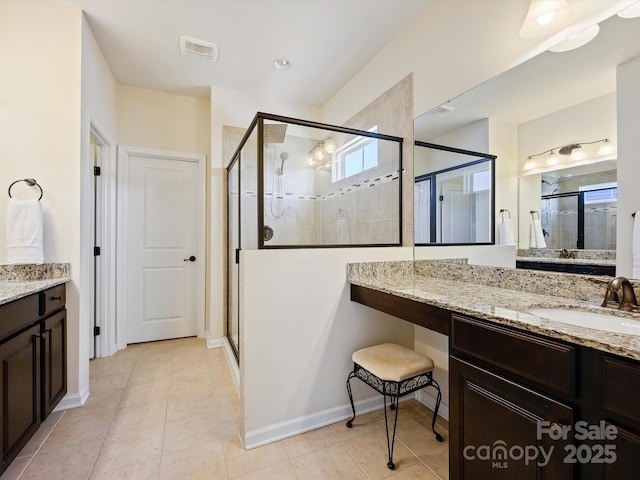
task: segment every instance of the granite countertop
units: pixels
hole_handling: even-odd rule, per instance
[[[580,311],[588,311],[625,317],[637,321],[640,327],[640,315],[599,307],[602,297],[584,301],[574,299],[472,283],[473,280],[459,281],[414,273],[390,275],[367,275],[349,274],[348,280],[350,283],[435,306],[457,313],[463,314],[581,345],[618,355],[640,360],[640,336],[617,333],[575,326],[546,319],[526,312],[533,308],[557,308]],[[553,274],[556,282],[559,274]]]
[[[18,299],[47,289],[51,287],[56,286],[69,281],[70,277],[62,277],[62,278],[35,280],[0,280],[0,305],[2,305]]]
[[[570,264],[589,265],[593,265],[616,266],[616,260],[600,259],[589,259],[579,258],[575,259],[571,258],[547,257],[539,257],[519,256],[515,258],[518,261],[545,263]]]

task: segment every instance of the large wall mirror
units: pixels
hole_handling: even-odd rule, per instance
[[[536,268],[535,264],[576,265],[607,265],[609,275],[615,268],[617,205],[616,150],[617,125],[616,110],[616,66],[640,56],[640,18],[627,19],[614,16],[600,23],[598,35],[589,43],[573,50],[561,52],[547,51],[416,118],[414,125],[416,140],[443,144],[476,151],[496,153],[496,196],[500,198],[495,208],[510,207],[518,258],[521,267]],[[535,218],[540,221],[544,242],[536,245],[531,230]],[[502,196],[509,182],[517,183],[518,200]],[[416,175],[421,175],[421,167],[416,159]],[[501,152],[494,152],[496,144],[501,146]],[[560,266],[559,271],[575,271]]]
[[[417,141],[414,150],[414,240],[416,246],[439,245],[494,244],[494,157],[486,154]]]

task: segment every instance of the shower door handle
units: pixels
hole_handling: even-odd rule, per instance
[[[194,262],[196,261],[196,257],[192,255],[192,256],[188,257],[190,258],[186,258],[182,261],[187,261]]]

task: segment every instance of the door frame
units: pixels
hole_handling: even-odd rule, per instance
[[[94,307],[94,233],[93,226],[95,219],[93,208],[94,200],[99,202],[102,238],[100,240],[101,256],[111,261],[104,261],[97,280],[100,287],[101,302],[99,316],[103,321],[94,354],[96,358],[112,355],[117,350],[109,329],[115,316],[116,300],[116,267],[115,260],[116,188],[116,146],[112,139],[87,111],[89,120],[84,138],[86,138],[81,165],[81,199],[80,216],[81,220],[80,243],[80,275],[83,280],[83,286],[80,290],[80,320],[79,337],[81,361],[87,361],[87,373],[91,341],[93,337]],[[102,162],[101,168],[102,186],[99,199],[94,198],[94,170],[93,150],[89,138],[94,137],[99,145]]]
[[[128,295],[127,272],[128,256],[127,235],[129,193],[128,170],[130,156],[136,156],[158,158],[168,160],[193,162],[197,164],[200,179],[197,193],[198,205],[196,214],[198,225],[197,256],[204,260],[197,263],[197,337],[204,337],[205,309],[205,266],[207,260],[205,256],[206,223],[205,210],[206,168],[206,155],[130,146],[118,146],[118,162],[117,183],[118,187],[117,202],[117,237],[116,241],[117,257],[117,289],[116,344],[117,349],[124,349],[127,345],[127,313]]]

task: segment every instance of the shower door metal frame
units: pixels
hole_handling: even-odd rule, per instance
[[[541,201],[559,198],[577,197],[577,234],[576,249],[585,249],[585,202],[584,197],[586,193],[597,191],[611,190],[618,187],[606,187],[596,189],[573,192],[569,192],[545,195],[541,195]],[[574,247],[566,247],[570,249]]]
[[[229,339],[230,333],[229,325],[231,309],[229,307],[232,260],[240,265],[240,252],[242,248],[241,224],[242,218],[242,202],[238,201],[238,246],[236,250],[234,259],[230,258],[229,248],[231,227],[228,178],[230,170],[237,164],[239,169],[242,161],[242,150],[257,128],[257,227],[256,236],[258,249],[345,248],[381,247],[388,246],[402,246],[403,238],[402,220],[403,204],[403,138],[395,136],[315,122],[261,112],[257,112],[238,145],[225,169],[226,173],[225,189],[227,198],[226,213],[227,219],[226,258],[227,275],[226,310],[226,334],[237,361],[240,362],[240,344],[236,345]],[[307,245],[265,245],[263,234],[264,227],[264,125],[265,120],[365,137],[398,143],[398,182],[399,187],[398,200],[398,242],[379,244],[337,244],[325,245],[321,244]],[[239,195],[241,198],[241,173],[239,173]],[[241,327],[238,323],[238,333]]]
[[[231,298],[231,286],[232,276],[231,274],[233,266],[229,248],[232,227],[231,222],[231,215],[229,197],[229,176],[230,172],[237,163],[239,170],[241,162],[241,152],[237,151],[229,164],[225,170],[225,185],[227,193],[226,209],[227,225],[226,260],[226,275],[227,279],[226,286],[226,330],[225,335],[227,338],[237,362],[239,363],[240,353],[239,336],[239,318],[238,321],[238,343],[236,346],[231,337],[230,322],[233,320],[230,318],[231,312],[230,304],[232,300]],[[240,177],[238,173],[238,246],[235,250],[234,255],[233,262],[239,266],[240,261],[241,231],[240,181]],[[237,300],[239,305],[239,297]]]
[[[436,144],[415,140],[414,145],[416,146],[465,155],[480,157],[476,160],[451,167],[417,176],[414,180],[414,184],[429,179],[430,181],[430,214],[431,218],[430,227],[430,243],[414,243],[414,246],[456,246],[479,245],[495,245],[495,163],[497,156],[495,155]],[[491,238],[489,242],[450,243],[442,242],[437,242],[437,208],[440,203],[437,193],[437,175],[478,164],[490,161],[491,181],[491,192],[490,205],[491,217],[490,234]]]

